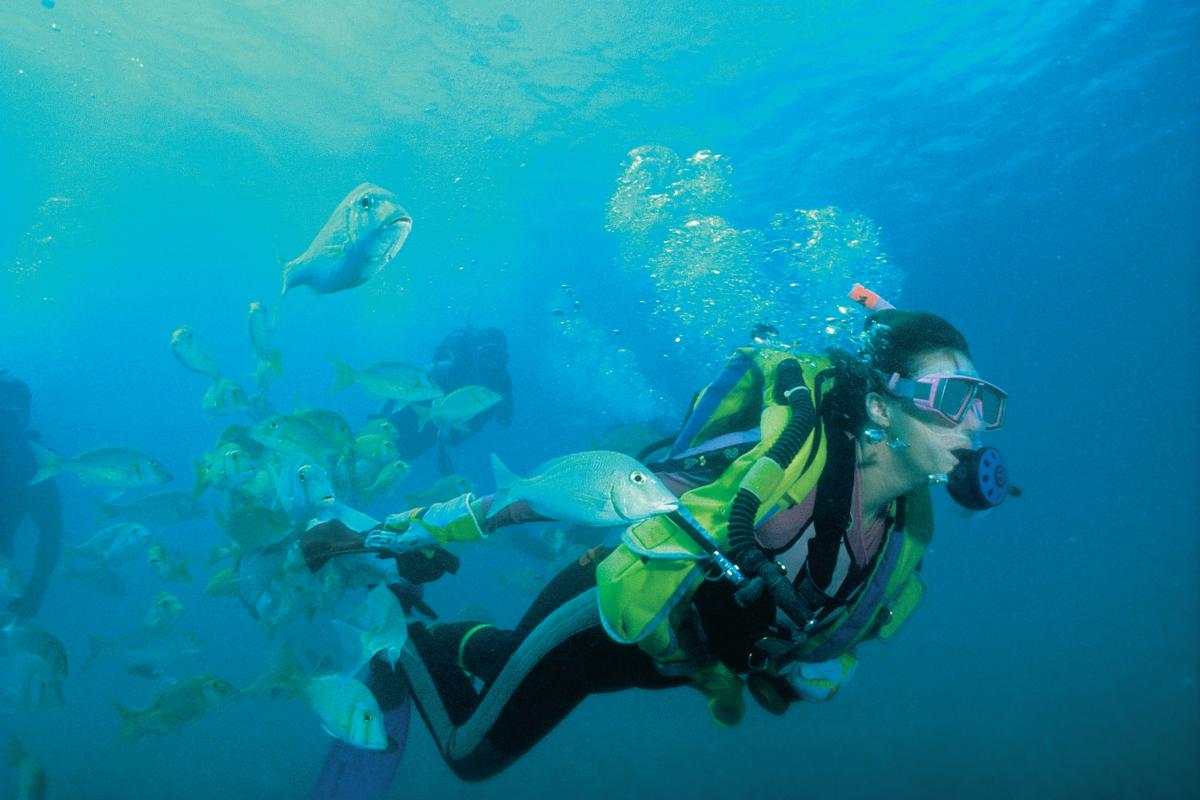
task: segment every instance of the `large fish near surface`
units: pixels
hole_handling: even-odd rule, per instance
[[[497,489],[489,510],[489,517],[513,502],[526,501],[535,513],[560,521],[593,526],[628,524],[654,515],[668,513],[678,508],[679,501],[662,482],[640,462],[624,454],[610,451],[586,451],[553,459],[539,466],[532,477],[522,478],[514,474],[493,453],[492,460]]]
[[[399,252],[412,227],[412,218],[400,204],[395,194],[371,183],[363,183],[355,188],[342,200],[304,253],[284,265],[282,295],[297,286],[305,285],[320,294],[333,293],[361,285],[383,269]]]

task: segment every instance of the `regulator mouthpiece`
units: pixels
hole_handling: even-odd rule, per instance
[[[956,451],[961,461],[949,474],[947,488],[954,500],[967,509],[984,510],[1000,505],[1009,494],[1008,473],[1003,457],[997,449],[992,447],[984,447],[977,450],[964,449]]]

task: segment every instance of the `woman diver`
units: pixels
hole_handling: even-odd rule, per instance
[[[1007,490],[1003,464],[993,448],[976,449],[978,433],[1002,426],[1006,393],[979,377],[964,337],[944,319],[929,313],[895,310],[868,292],[869,315],[858,355],[836,350],[821,358],[761,347],[738,350],[722,374],[699,394],[665,461],[650,466],[681,500],[678,512],[643,520],[627,529],[617,548],[594,548],[551,580],[513,631],[471,621],[428,625],[415,621],[395,671],[376,658],[369,682],[385,710],[412,697],[450,768],[467,781],[495,775],[531,748],[589,694],[633,688],[695,687],[704,694],[715,722],[734,726],[742,717],[744,688],[771,713],[781,713],[795,700],[828,700],[853,674],[859,641],[892,636],[923,595],[918,566],[933,532],[929,485],[948,483],[955,500],[974,509],[997,505]],[[488,516],[490,498],[465,497],[400,514],[356,541],[363,547],[398,555],[397,563],[448,564],[442,543],[479,538],[504,525],[541,519],[517,503]]]

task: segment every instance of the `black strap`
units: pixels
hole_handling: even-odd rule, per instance
[[[839,551],[850,520],[850,508],[854,483],[855,451],[854,440],[836,432],[828,440],[826,465],[818,482],[813,521],[816,533],[809,543],[806,571],[818,588],[828,589],[837,563]]]

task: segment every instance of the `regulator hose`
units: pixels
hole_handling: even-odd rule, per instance
[[[746,488],[739,489],[731,505],[728,526],[730,557],[750,579],[735,595],[737,602],[744,607],[751,605],[767,591],[780,610],[802,630],[807,630],[813,623],[815,611],[799,594],[780,566],[759,545],[754,532],[754,524],[762,499]],[[763,458],[771,460],[783,471],[794,460],[812,433],[817,421],[817,413],[813,403],[812,393],[805,383],[802,368],[794,358],[779,363],[776,374],[776,400],[789,406],[791,417],[789,422]]]

